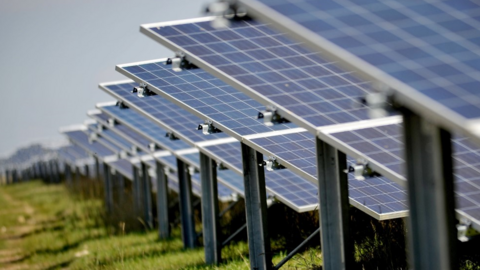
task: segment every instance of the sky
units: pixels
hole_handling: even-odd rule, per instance
[[[9,156],[18,148],[37,142],[50,143],[65,140],[58,130],[63,126],[82,123],[87,119],[86,112],[95,108],[95,103],[114,100],[97,88],[99,83],[127,79],[115,70],[114,65],[174,56],[172,52],[139,32],[140,24],[201,17],[203,8],[213,0],[48,0],[0,0],[0,81],[1,85],[0,108],[0,158]]]

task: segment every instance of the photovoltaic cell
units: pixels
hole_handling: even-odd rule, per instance
[[[377,0],[359,1],[345,0],[341,1],[277,0],[241,0],[261,19],[269,20],[320,51],[329,51],[333,58],[344,63],[350,62],[350,67],[367,76],[385,82],[402,95],[406,106],[420,112],[433,112],[437,118],[447,120],[451,126],[468,129],[466,121],[480,118],[480,99],[479,95],[480,81],[480,21],[478,17],[480,6],[478,2],[465,0],[453,1],[381,1]],[[479,136],[471,131],[472,137]]]
[[[113,127],[109,125],[107,121],[110,117],[102,112],[97,114],[93,114],[89,115],[99,123],[113,131],[123,138],[129,140],[133,144],[145,151],[148,152],[148,147],[151,142],[148,138],[144,136],[132,129],[126,126],[117,123]]]
[[[119,173],[121,173],[123,176],[132,181],[133,179],[133,173],[132,164],[129,160],[125,159],[121,159],[111,162],[109,162],[108,165],[109,165]]]
[[[216,75],[266,105],[274,105],[283,116],[315,134],[315,127],[368,119],[367,108],[360,106],[359,100],[369,92],[368,84],[353,77],[351,73],[341,70],[332,63],[325,60],[317,54],[306,49],[299,43],[293,41],[280,32],[272,29],[267,25],[252,20],[244,21],[231,21],[229,27],[220,29],[211,28],[211,19],[199,19],[198,22],[185,23],[175,22],[152,24],[142,26],[142,31],[169,48],[185,52],[190,60],[202,68]],[[142,70],[136,70],[132,68],[131,73],[142,73]]]
[[[98,129],[92,131],[96,133],[100,136],[106,139],[120,148],[125,151],[131,151],[132,147],[132,143],[131,143],[114,132],[105,127],[104,126],[100,132]]]
[[[373,177],[363,181],[357,181],[351,172],[348,176],[350,202],[354,206],[369,213],[373,212],[372,215],[381,219],[393,217],[405,216],[407,210],[406,193],[405,189],[396,183],[384,177]],[[315,142],[313,136],[308,132],[303,132],[253,139],[251,141],[276,157],[281,163],[287,167],[293,167],[301,171],[300,173],[310,179],[310,181],[315,181],[318,179],[317,172]],[[347,156],[347,163],[355,164],[355,160]]]
[[[300,212],[313,210],[318,204],[317,188],[314,184],[295,174],[287,169],[282,170],[271,171],[265,171],[265,179],[267,192],[271,194],[290,207]],[[240,175],[243,170],[241,155],[241,146],[239,142],[217,145],[203,147],[214,155],[218,155],[223,160],[227,161],[227,163],[236,168],[235,172]]]
[[[403,136],[401,124],[396,124],[372,128],[368,128],[334,133],[332,135],[339,140],[364,153],[370,158],[374,158],[378,161],[382,162],[391,170],[405,177],[404,167]],[[480,148],[476,147],[471,141],[466,138],[457,137],[452,140],[453,146],[454,171],[455,187],[455,194],[457,202],[457,211],[466,215],[480,227],[480,170],[478,169],[480,164]]]
[[[89,152],[89,153],[100,157],[103,158],[107,156],[115,155],[115,152],[106,147],[98,142],[94,142],[90,143],[89,141],[88,134],[84,132],[86,131],[80,130],[76,130],[72,131],[69,131],[63,132],[72,142],[72,143],[76,144],[84,149]]]
[[[203,123],[205,119],[201,119],[193,115],[176,105],[160,96],[156,95],[139,98],[136,93],[132,93],[132,88],[139,85],[132,82],[127,83],[107,84],[103,84],[102,87],[108,93],[116,98],[120,99],[141,112],[146,115],[150,115],[151,122],[154,122],[170,132],[181,134],[183,135],[182,139],[192,144],[192,143],[219,138],[227,137],[226,134],[219,133],[208,136],[203,135],[201,131],[197,131],[196,129],[199,124]],[[108,112],[116,110],[113,106],[107,106],[103,108]]]
[[[202,121],[207,119],[212,121],[216,125],[225,132],[234,137],[239,138],[243,135],[261,133],[295,127],[291,124],[281,124],[269,127],[265,125],[257,119],[258,112],[265,110],[265,106],[254,100],[201,69],[198,68],[186,69],[179,72],[172,71],[172,66],[166,64],[166,59],[145,62],[138,64],[129,64],[118,66],[116,69],[132,79],[145,82],[151,85],[159,94],[185,108],[191,113],[201,117]]]
[[[116,106],[106,106],[101,109],[122,124],[131,128],[146,136],[151,139],[162,148],[171,151],[187,148],[190,146],[188,144],[180,140],[170,140],[166,135],[167,131],[161,128],[155,123],[146,117],[142,115],[134,110],[130,109],[122,109]]]

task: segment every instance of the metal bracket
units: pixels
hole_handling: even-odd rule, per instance
[[[107,119],[107,122],[110,127],[114,127],[116,123],[115,119],[111,118]]]
[[[459,223],[459,224],[456,225],[457,231],[457,237],[459,241],[463,242],[467,242],[471,239],[470,238],[467,234],[471,225],[471,221],[467,219],[462,218]]]
[[[100,123],[97,127],[97,131],[100,132],[102,132],[104,130],[103,125],[100,125]]]
[[[153,152],[157,150],[158,148],[156,144],[152,142],[153,143],[149,143],[148,146],[149,150]]]
[[[117,106],[121,109],[126,109],[130,108],[128,106],[124,104],[125,103],[121,101],[117,101],[116,106]]]
[[[278,162],[275,156],[269,156],[267,160],[264,160],[262,164],[259,165],[265,167],[267,171],[272,171],[286,168]]]
[[[175,135],[173,132],[167,132],[165,135],[165,137],[167,137],[171,140],[178,140],[180,139],[176,136]]]
[[[206,135],[217,133],[223,132],[214,126],[212,121],[210,120],[206,120],[204,124],[200,124],[198,125],[197,130],[202,130],[203,134]]]
[[[138,151],[137,147],[133,145],[131,147],[131,151],[133,155],[136,155]]]
[[[277,112],[276,108],[273,106],[267,106],[266,110],[259,112],[257,116],[257,119],[264,119],[264,124],[267,126],[272,126],[275,124],[289,123],[290,121],[280,116]]]
[[[196,66],[190,62],[186,60],[186,56],[185,53],[181,52],[177,52],[175,57],[173,58],[169,58],[167,59],[165,64],[168,65],[172,65],[172,70],[176,72],[180,72],[185,69],[189,69],[196,68]]]
[[[195,173],[199,173],[199,170],[196,168],[192,166],[188,166],[188,172],[190,175],[194,175]]]
[[[91,133],[89,136],[88,140],[90,144],[94,142],[98,139],[98,135],[95,133]]]
[[[361,104],[368,106],[368,111],[369,117],[374,119],[379,118],[386,117],[393,114],[394,111],[398,109],[394,104],[393,97],[393,90],[383,83],[377,82],[372,84],[372,88],[373,88],[375,92],[367,94],[365,97],[360,100]]]
[[[150,96],[155,94],[154,93],[148,89],[148,87],[146,83],[142,82],[141,84],[140,82],[140,86],[134,87],[132,91],[132,93],[137,93],[137,96],[141,98],[146,96]]]
[[[247,9],[243,6],[237,4],[236,1],[219,1],[208,5],[205,9],[205,13],[216,17],[211,23],[212,27],[217,28],[225,28],[230,26],[229,20],[239,20],[239,19],[243,20],[248,19]]]
[[[358,159],[356,163],[357,164],[349,165],[349,166],[347,170],[345,170],[345,173],[349,173],[353,171],[355,179],[361,181],[365,180],[367,176],[368,177],[379,176],[379,174],[371,169],[369,166],[368,161],[365,159]]]
[[[228,170],[228,168],[223,164],[225,163],[219,162],[217,162],[217,166],[218,170]]]
[[[124,159],[128,158],[128,153],[122,150],[122,151],[119,152],[119,157],[120,159]]]

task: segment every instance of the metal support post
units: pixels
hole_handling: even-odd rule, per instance
[[[148,170],[148,166],[143,162],[141,162],[142,175],[141,180],[141,190],[140,188],[143,210],[143,215],[146,226],[150,229],[153,228],[153,221],[152,206],[152,202],[151,193],[152,195],[151,186],[151,182]]]
[[[85,175],[87,178],[91,178],[90,172],[90,168],[88,164],[85,164],[84,167]]]
[[[184,244],[184,248],[194,248],[196,245],[196,236],[194,218],[194,210],[192,202],[191,179],[188,169],[187,165],[181,160],[177,158],[177,165],[179,185],[180,208],[180,212],[182,227],[182,239]]]
[[[270,241],[268,233],[267,218],[268,214],[267,209],[264,168],[262,167],[263,155],[246,145],[242,143],[242,153],[243,169],[245,193],[245,200],[246,218],[250,260],[250,268],[259,270],[272,269]]]
[[[7,169],[5,172],[5,184],[10,184],[10,170]]]
[[[15,168],[12,172],[12,183],[17,183],[18,181],[17,171]]]
[[[99,157],[94,157],[95,163],[95,174],[96,180],[100,180],[101,176],[100,167],[100,162],[98,158]]]
[[[156,195],[157,207],[158,229],[159,239],[167,239],[170,235],[169,217],[168,194],[168,180],[165,171],[165,167],[161,163],[157,161],[156,164],[156,172],[157,190]]]
[[[76,189],[80,188],[80,168],[77,166],[75,166],[75,179],[74,188]]]
[[[116,175],[116,192],[119,205],[122,207],[124,206],[126,202],[125,201],[125,178],[121,173],[117,172]]]
[[[71,167],[69,164],[65,164],[65,177],[66,183],[69,188],[73,188],[72,174]]]
[[[316,140],[317,162],[318,171],[319,207],[321,234],[321,241],[323,260],[323,269],[328,270],[335,270],[348,269],[353,262],[353,244],[350,239],[349,234],[349,213],[348,184],[348,175],[343,171],[347,168],[346,159],[346,155],[328,144],[322,141],[317,136]]]
[[[404,121],[404,137],[406,153],[405,157],[407,168],[408,192],[410,209],[408,234],[410,249],[409,255],[411,269],[454,269],[458,268],[456,253],[455,207],[453,173],[451,137],[450,133],[430,123],[421,117],[410,111],[404,109],[403,113]]]
[[[108,164],[104,162],[103,165],[103,175],[104,187],[105,201],[105,205],[107,213],[112,213],[113,209],[113,201],[112,182],[110,168]]]
[[[202,198],[202,212],[203,234],[205,258],[207,264],[218,264],[221,260],[221,250],[222,248],[220,238],[220,228],[218,220],[219,215],[217,173],[216,162],[200,151],[200,170],[201,176]]]
[[[61,175],[59,162],[56,158],[54,161],[54,165],[56,178],[57,183],[60,183],[61,181]]]
[[[142,213],[143,208],[141,204],[142,201],[140,197],[140,170],[136,166],[132,164],[133,172],[133,182],[132,186],[133,200],[134,211],[137,216],[138,217],[140,213]]]

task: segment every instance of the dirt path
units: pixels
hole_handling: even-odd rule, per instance
[[[26,257],[26,256],[21,247],[21,242],[24,237],[32,233],[37,229],[37,225],[35,223],[35,218],[29,218],[28,220],[24,217],[33,217],[35,211],[33,207],[27,203],[15,199],[7,193],[0,189],[0,195],[7,204],[0,214],[18,215],[17,219],[18,225],[9,227],[0,227],[0,243],[2,243],[0,250],[0,269],[9,270],[32,269],[32,265],[28,265],[22,262]]]

